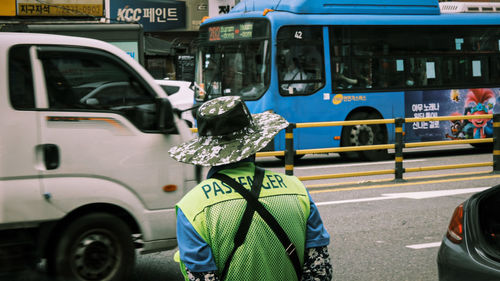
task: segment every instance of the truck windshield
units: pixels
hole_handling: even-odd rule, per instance
[[[263,21],[253,22],[246,21],[202,28],[200,32],[200,42],[196,65],[196,99],[200,101],[226,95],[236,95],[241,96],[246,100],[254,100],[260,98],[269,87],[270,75],[270,48],[267,23]]]

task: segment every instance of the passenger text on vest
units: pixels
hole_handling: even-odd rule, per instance
[[[201,187],[207,199],[211,196],[217,196],[220,194],[228,194],[233,192],[232,188],[224,183],[215,181],[210,184],[206,184]],[[266,175],[262,187],[263,189],[280,188],[287,188],[286,184],[284,183],[283,178],[279,175]],[[249,176],[245,177],[241,176],[242,177],[233,178],[246,188],[249,190],[253,182],[253,178]]]

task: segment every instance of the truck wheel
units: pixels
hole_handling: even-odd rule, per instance
[[[131,232],[128,226],[119,218],[105,213],[95,213],[86,215],[75,220],[68,225],[62,232],[52,256],[48,261],[51,272],[57,276],[59,280],[75,280],[82,281],[91,280],[114,281],[126,280],[132,275],[135,262],[135,249],[132,240]]]
[[[366,145],[387,144],[387,130],[383,124],[378,124],[376,125],[362,125],[346,126],[342,128],[341,142],[341,146],[359,146]],[[386,148],[381,150],[371,150],[355,152],[347,152],[341,153],[341,157],[348,159],[362,159],[372,161],[384,160],[388,159],[388,152]],[[381,117],[376,114],[369,114],[366,112],[355,112],[348,120],[357,120],[380,119]]]

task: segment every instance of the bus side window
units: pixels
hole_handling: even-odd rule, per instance
[[[420,58],[408,58],[407,61],[407,74],[405,84],[408,87],[420,87],[425,86],[427,85],[427,81],[425,67],[425,60]]]
[[[422,78],[423,80],[423,86],[440,86],[442,83],[442,73],[441,68],[442,64],[442,60],[438,58],[430,57],[420,64],[422,68],[421,72],[425,73],[424,74]]]
[[[500,83],[500,57],[496,56],[498,57],[492,58],[492,60],[490,74],[490,82],[495,83]]]
[[[322,36],[322,29],[319,27],[289,26],[280,29],[278,34],[277,63],[279,82],[280,95],[309,95],[314,93],[324,85],[324,60]]]

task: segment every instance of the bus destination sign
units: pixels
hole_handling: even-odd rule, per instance
[[[253,34],[253,23],[240,23],[242,24],[237,24],[217,26],[210,27],[208,28],[209,36],[209,41],[219,41],[226,40],[243,39],[252,38]]]

